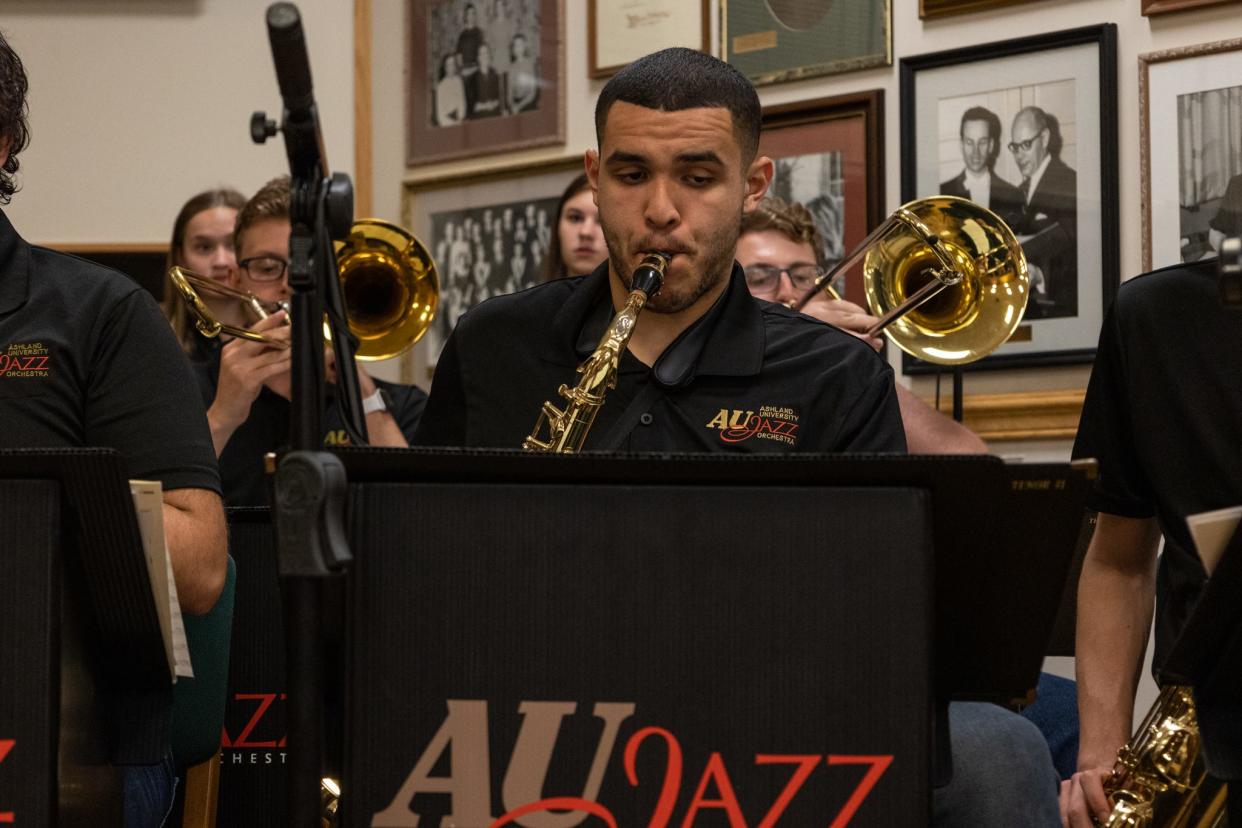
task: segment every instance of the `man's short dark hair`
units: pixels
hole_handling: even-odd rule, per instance
[[[970,121],[986,122],[992,144],[986,163],[987,168],[991,170],[994,166],[999,155],[1001,144],[1000,138],[1002,129],[999,117],[993,112],[985,107],[975,106],[968,109],[963,113],[959,128],[959,138],[964,136],[964,128],[966,123]]]
[[[286,219],[290,218],[291,192],[291,180],[289,176],[280,176],[266,183],[247,201],[237,214],[234,231],[234,246],[236,251],[240,253],[244,234],[256,224],[262,221],[273,219]]]
[[[0,33],[0,145],[7,144],[8,157],[0,170],[0,205],[7,205],[18,188],[14,177],[19,167],[17,156],[28,144],[29,135],[27,99],[28,81],[21,59],[12,49],[2,33]]]
[[[999,117],[989,109],[979,106],[975,106],[968,109],[963,113],[959,129],[959,137],[963,136],[965,124],[969,121],[982,121],[987,123],[989,131],[989,136],[995,143],[999,144],[1001,129]]]
[[[761,109],[757,93],[749,80],[734,67],[712,56],[687,48],[676,47],[662,50],[634,61],[612,77],[600,93],[595,110],[597,141],[601,146],[608,113],[613,103],[620,101],[650,109],[668,112],[707,107],[721,107],[729,110],[743,162],[749,164],[757,152],[761,122]]]

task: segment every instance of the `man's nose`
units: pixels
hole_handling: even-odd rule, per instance
[[[668,183],[659,178],[654,178],[648,191],[648,196],[644,214],[645,223],[653,229],[666,230],[676,226],[679,221],[679,214]]]
[[[789,305],[801,298],[801,293],[795,286],[787,271],[782,271],[779,277],[777,294],[775,300],[782,304]]]

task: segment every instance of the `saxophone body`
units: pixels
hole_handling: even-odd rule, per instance
[[[565,401],[562,409],[551,401],[544,402],[532,433],[523,442],[522,449],[533,452],[572,454],[580,451],[602,405],[607,391],[616,387],[619,362],[631,336],[639,314],[648,299],[660,290],[670,257],[659,253],[646,256],[634,272],[626,305],[611,321],[594,352],[577,370],[581,377],[573,388],[563,383],[557,391]]]
[[[1170,685],[1165,687],[1137,732],[1119,752],[1114,771],[1105,783],[1105,790],[1114,806],[1104,828],[1215,828],[1225,823],[1226,786],[1206,774],[1206,764],[1201,750],[1198,723],[1190,687]]]

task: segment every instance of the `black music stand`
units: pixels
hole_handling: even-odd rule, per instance
[[[421,772],[444,793],[467,777],[490,782],[489,817],[514,804],[498,794],[531,783],[511,770],[510,754],[523,744],[521,718],[552,715],[538,705],[563,700],[564,731],[541,790],[581,792],[593,754],[565,745],[591,723],[590,704],[636,700],[635,718],[622,726],[599,799],[630,797],[632,818],[656,806],[655,798],[627,787],[620,768],[627,727],[668,725],[689,737],[677,819],[684,813],[710,750],[732,771],[745,753],[894,755],[884,801],[870,801],[866,824],[906,824],[926,816],[930,800],[929,748],[948,749],[942,724],[949,699],[1027,700],[1035,686],[1078,531],[1087,478],[1067,465],[1009,466],[988,457],[723,456],[705,455],[534,457],[510,451],[341,450],[351,482],[356,569],[351,573],[350,694],[343,804],[346,825],[370,824],[377,813],[401,813],[403,789],[420,791],[417,807],[444,808],[425,788],[406,788],[425,759]],[[809,793],[793,822],[830,816],[864,775],[859,771]],[[442,729],[460,736],[481,723],[493,761],[471,766],[459,741],[447,766],[431,746]],[[734,778],[748,821],[759,821],[773,781]],[[660,777],[660,749],[635,763],[639,778]],[[652,652],[653,664],[642,664],[635,640]],[[885,681],[896,675],[909,681],[902,693]],[[834,649],[850,669],[832,668]]]
[[[8,529],[3,556],[6,595],[0,601],[0,716],[0,767],[0,820],[33,825],[119,824],[120,780],[115,764],[157,764],[169,743],[170,673],[123,458],[112,449],[0,450],[0,519]]]

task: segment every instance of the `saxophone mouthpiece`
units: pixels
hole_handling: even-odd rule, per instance
[[[656,251],[645,256],[633,274],[631,282],[631,290],[640,290],[649,297],[657,294],[663,284],[665,271],[672,258],[671,254]]]

